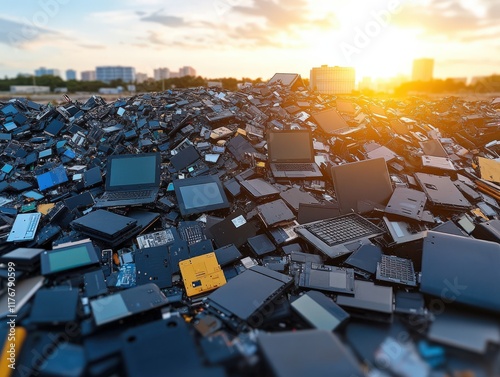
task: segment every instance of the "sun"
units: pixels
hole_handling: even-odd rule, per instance
[[[415,58],[419,57],[422,52],[419,41],[415,33],[407,30],[401,30],[395,27],[388,29],[385,33],[370,41],[370,43],[355,56],[353,56],[352,62],[354,67],[359,74],[356,76],[360,78],[366,76],[374,78],[385,78],[394,77],[401,74],[410,75],[412,68],[412,63]]]
[[[410,75],[412,67],[412,60],[418,57],[423,53],[419,39],[421,31],[398,27],[395,21],[395,17],[403,8],[390,8],[386,1],[375,0],[371,2],[366,2],[361,11],[358,2],[341,2],[335,7],[330,7],[327,11],[333,11],[338,22],[334,28],[327,29],[305,30],[301,35],[311,66],[317,66],[321,64],[327,64],[331,66],[347,66],[355,68],[357,81],[367,76],[374,78],[388,78],[403,74]]]

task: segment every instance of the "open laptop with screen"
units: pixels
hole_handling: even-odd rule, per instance
[[[314,152],[311,133],[306,130],[289,130],[285,131],[271,131],[267,133],[268,154],[271,172],[275,178],[315,178],[322,177],[322,173],[317,165],[314,161]]]
[[[122,155],[110,156],[107,163],[106,184],[106,191],[96,203],[97,208],[146,204],[154,202],[159,191],[160,179],[160,168],[161,158],[159,153],[149,153],[138,155]]]

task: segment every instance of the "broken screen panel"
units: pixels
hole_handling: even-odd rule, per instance
[[[211,176],[201,176],[201,177],[173,180],[174,187],[181,213],[184,216],[210,211],[228,208],[229,204],[221,183],[217,177]]]

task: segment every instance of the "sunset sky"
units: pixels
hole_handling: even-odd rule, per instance
[[[199,75],[206,77],[269,78],[276,72],[297,72],[309,78],[309,68],[323,64],[355,67],[357,80],[365,76],[388,77],[400,74],[410,75],[412,59],[422,57],[435,58],[435,77],[468,77],[500,73],[500,1],[496,0],[273,0],[194,0],[182,2],[166,0],[109,0],[105,1],[49,0],[3,2],[0,17],[0,75],[14,76],[18,73],[31,73],[40,66],[59,69],[92,70],[98,65],[124,65],[136,67],[136,71],[152,76],[154,68],[167,66],[173,71],[184,65],[194,66]]]

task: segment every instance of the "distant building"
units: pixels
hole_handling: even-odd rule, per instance
[[[108,83],[114,80],[121,80],[125,82],[130,83],[134,82],[136,78],[135,75],[135,68],[131,67],[117,66],[100,66],[96,68],[96,79],[103,82]]]
[[[40,67],[40,68],[35,70],[35,76],[38,77],[46,75],[59,76],[61,76],[60,70],[56,69],[49,69],[44,67]]]
[[[400,75],[390,78],[381,78],[376,80],[373,89],[379,92],[390,93],[394,93],[394,91],[404,83],[409,81],[409,77],[405,75],[400,74]]]
[[[363,77],[363,78],[360,83],[359,81],[358,87],[360,91],[367,90],[372,90],[374,89],[374,85],[371,77]]]
[[[348,67],[337,67],[339,66],[330,67],[326,65],[320,66],[322,67],[312,68],[310,72],[310,89],[325,94],[349,94],[355,89],[355,72],[354,68]]]
[[[490,76],[476,76],[472,77],[470,82],[469,84],[470,86],[474,86],[478,84],[485,83],[489,77]]]
[[[179,77],[190,76],[196,76],[196,70],[193,68],[189,66],[185,66],[179,69]]]
[[[415,59],[413,62],[412,81],[431,81],[433,78],[434,59],[425,58],[420,59]]]
[[[76,71],[72,69],[68,69],[67,71],[66,69],[66,79],[67,81],[72,80],[77,80],[77,73]]]
[[[119,86],[115,88],[99,88],[98,92],[100,93],[98,94],[116,95],[123,93],[123,87]]]
[[[284,86],[288,87],[293,90],[296,90],[301,87],[304,87],[304,84],[300,75],[299,74],[289,73],[277,73],[268,81],[268,85],[276,84],[280,84]]]
[[[170,74],[170,70],[167,68],[157,68],[159,69],[154,69],[154,79],[155,81],[159,81],[164,79],[168,79],[171,77]]]
[[[456,77],[454,78],[450,78],[446,79],[449,80],[456,84],[463,84],[464,86],[467,85],[467,77]]]
[[[25,94],[44,93],[49,93],[50,91],[50,87],[48,86],[43,86],[23,85],[18,85],[14,86],[10,86],[10,93],[15,94]]]
[[[185,66],[180,68],[177,72],[172,71],[171,72],[169,68],[162,68],[154,69],[154,80],[157,81],[164,80],[162,79],[177,78],[187,76],[196,76],[196,70],[193,68],[189,66]]]
[[[96,81],[96,72],[94,71],[82,71],[81,74],[81,81]]]
[[[207,84],[208,87],[211,88],[209,87],[219,88],[223,88],[223,86],[222,82],[218,81],[208,81]]]
[[[136,73],[135,78],[136,76],[136,82],[137,84],[141,84],[147,81],[148,79],[148,75],[144,73]]]

